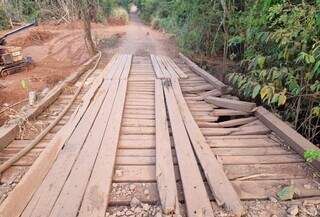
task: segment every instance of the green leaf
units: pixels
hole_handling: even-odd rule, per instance
[[[293,199],[294,195],[296,192],[296,190],[294,186],[288,186],[286,187],[285,187],[277,193],[278,198],[282,201],[289,200]]]
[[[261,99],[263,99],[264,100],[267,96],[269,91],[269,87],[268,86],[264,86],[260,91]]]
[[[262,56],[258,56],[257,61],[257,63],[261,70],[262,68],[263,70],[265,62],[266,58]]]
[[[304,157],[306,161],[311,162],[315,160],[320,160],[320,151],[318,150],[308,150],[304,152]]]
[[[272,97],[271,103],[277,103],[279,99],[279,94],[274,94],[273,99]]]
[[[252,98],[256,98],[260,92],[261,88],[261,86],[262,85],[258,84],[254,87],[252,94]]]
[[[320,117],[320,106],[318,106],[313,108],[312,109],[312,115],[317,116],[315,117]]]
[[[278,102],[278,106],[284,105],[286,101],[287,97],[283,94],[281,94],[280,96],[279,94]]]
[[[320,75],[320,68],[319,70],[320,65],[320,61],[319,61],[314,65],[313,69],[313,73],[317,74],[315,75]]]

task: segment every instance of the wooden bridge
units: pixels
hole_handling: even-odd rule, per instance
[[[159,207],[145,216],[161,216],[161,213],[172,216],[214,217],[215,207],[221,206],[238,217],[246,212],[242,201],[253,200],[264,200],[274,196],[286,186],[294,186],[296,193],[294,199],[302,198],[306,199],[320,196],[319,186],[313,175],[320,166],[319,161],[315,161],[312,166],[306,163],[302,157],[305,150],[317,148],[264,108],[258,107],[253,103],[240,101],[237,97],[230,95],[230,88],[213,77],[182,55],[177,59],[154,55],[147,57],[128,55],[115,55],[102,72],[97,73],[85,90],[78,91],[80,99],[66,95],[51,103],[57,109],[69,103],[58,121],[52,118],[52,127],[38,140],[12,140],[1,153],[4,164],[11,159],[11,164],[2,170],[2,184],[8,171],[23,167],[27,171],[11,190],[0,206],[0,216],[9,217],[21,216],[26,217],[52,216],[61,217],[74,217],[103,216],[120,206],[127,206],[129,212],[136,202]],[[21,158],[10,159],[28,148]],[[130,216],[130,214],[118,212],[117,216]],[[139,216],[133,209],[131,216]]]

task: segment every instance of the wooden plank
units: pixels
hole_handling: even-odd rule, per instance
[[[297,193],[295,194],[294,198],[311,197],[315,196],[319,196],[320,194],[319,186],[312,181],[314,180],[308,179],[289,179],[287,180],[266,180],[244,181],[234,181],[233,184],[239,193],[241,198],[246,200],[259,199],[267,199],[271,196],[276,196],[277,193],[283,188],[291,185],[295,187]],[[303,187],[308,184],[312,187],[309,189]]]
[[[264,147],[278,147],[281,145],[277,142],[273,141],[269,139],[207,139],[207,140],[210,145],[210,147],[217,147],[224,148],[222,147],[229,148],[245,148]]]
[[[104,131],[111,120],[113,115],[111,111],[113,107],[113,103],[116,99],[119,82],[118,80],[112,80],[108,95],[107,96],[91,129],[76,161],[73,166],[71,171],[68,176],[60,192],[58,197],[55,201],[54,205],[50,211],[50,216],[75,216],[81,203],[81,200],[87,185],[91,172],[96,160],[96,158],[100,149],[101,142],[103,138]],[[37,215],[34,209],[32,214]]]
[[[88,133],[96,118],[97,114],[103,103],[108,92],[111,82],[110,80],[105,80],[102,85],[93,102],[89,107],[84,116],[80,122],[75,129],[69,140],[64,144],[64,148],[59,154],[50,171],[45,178],[41,185],[33,196],[26,209],[25,208],[26,213],[34,212],[36,207],[38,207],[40,213],[49,213],[55,199],[59,193],[61,188],[60,186],[63,186],[65,179],[68,175],[83,145]],[[115,68],[112,63],[110,67],[110,71],[107,71],[100,76],[104,77],[106,73],[112,72]],[[27,214],[23,216],[25,216],[31,216]],[[41,203],[38,203],[40,199]],[[45,206],[41,206],[42,203]]]
[[[298,193],[294,195],[294,199],[301,198],[312,197],[319,196],[320,192],[317,185],[312,180],[308,179],[288,179],[286,180],[266,180],[244,181],[232,181],[233,186],[237,189],[242,200],[266,200],[271,197],[276,197],[277,192],[278,192],[283,188],[292,184],[296,189]],[[138,183],[118,183],[120,188],[124,188],[130,184],[135,184],[137,189],[137,193],[135,195],[138,199],[144,203],[153,204],[157,203],[159,199],[157,191],[156,183],[152,182],[147,184],[147,186],[143,187],[142,184],[137,182]],[[117,196],[115,191],[114,193],[113,191],[111,199],[110,204],[118,206],[121,204],[129,205],[131,200],[131,196]],[[146,188],[150,191],[150,197],[146,198],[142,191]],[[303,185],[307,185],[311,185],[311,189],[306,189]],[[182,189],[181,183],[177,182],[178,189]],[[182,201],[185,199],[181,193],[180,200]],[[213,197],[209,199],[213,201]]]
[[[215,89],[202,93],[200,93],[199,96],[203,99],[204,99],[210,96],[220,97],[222,94],[219,90]]]
[[[164,77],[164,76],[160,68],[159,63],[158,65],[156,58],[155,60],[155,56],[151,54],[150,57],[152,62],[152,66],[153,66],[155,72],[158,79],[163,79]]]
[[[68,141],[60,152],[57,158],[49,172],[45,178],[43,182],[24,211],[22,216],[45,216],[49,215],[64,185],[83,146],[90,130],[96,119],[98,113],[101,107],[105,101],[111,100],[112,95],[108,92],[107,96],[101,94],[102,97],[97,99],[97,104],[92,104],[87,112],[84,117],[84,121],[81,121]],[[102,92],[106,92],[106,89],[112,89],[111,80],[106,80],[102,87]]]
[[[156,155],[156,150],[154,149],[119,149],[117,152],[117,156],[121,156],[134,157],[151,157],[149,156],[155,157]]]
[[[172,89],[168,85],[168,81],[164,85],[164,89],[166,100],[167,107],[170,119],[173,136],[179,165],[180,173],[182,179],[183,187],[186,203],[188,216],[204,216],[214,216],[212,208],[206,190],[202,181],[201,175],[198,167],[196,159],[193,152],[191,144],[180,113],[179,108],[177,103]]]
[[[132,60],[133,56],[134,55],[130,54],[128,55],[127,56],[127,61],[122,74],[121,75],[121,80],[127,80],[129,75],[130,70],[132,65]]]
[[[162,67],[162,70],[165,70],[169,73],[170,77],[174,76],[179,77],[179,74],[170,66],[172,65],[169,65],[165,57],[166,56],[157,55],[159,56],[156,56],[157,59],[160,63]]]
[[[167,64],[169,64],[179,76],[181,79],[185,79],[189,77],[175,64],[175,62],[169,57],[164,57],[165,61],[166,59]]]
[[[183,88],[183,92],[188,93],[198,93],[200,92],[213,90],[215,88],[210,84],[205,84],[207,85],[203,85],[194,87],[187,87]],[[202,99],[200,96],[199,99]]]
[[[141,149],[144,149],[155,148],[155,141],[153,140],[128,140],[120,139],[118,147],[121,148]]]
[[[271,132],[270,129],[264,126],[257,125],[255,126],[244,126],[246,125],[239,127],[237,131],[233,132],[232,131],[232,135],[266,135],[270,133]]]
[[[307,177],[312,175],[312,171],[308,170],[306,165],[303,163],[289,163],[285,164],[274,164],[240,165],[225,165],[224,170],[229,180],[258,180],[295,179],[299,179]],[[126,175],[120,176],[114,175],[113,180],[115,182],[156,182],[156,166],[152,165],[131,165],[127,166],[116,166],[115,170],[120,170]],[[178,169],[177,164],[174,168],[176,176],[175,179],[177,181],[181,180]]]
[[[156,131],[155,127],[122,127],[121,131],[122,135],[136,135],[147,134],[152,135],[156,133]]]
[[[240,165],[224,165],[224,170],[227,175],[229,179],[234,180],[238,179],[239,180],[261,180],[263,179],[268,180],[273,179],[271,180],[280,179],[287,179],[304,178],[313,174],[307,167],[304,163],[285,163],[283,164],[262,164]]]
[[[251,122],[256,120],[256,117],[250,117],[246,118],[240,118],[227,121],[219,122],[218,124],[223,127],[232,127],[246,124],[251,123]]]
[[[255,147],[246,148],[240,147],[242,148],[213,148],[213,152],[217,155],[224,156],[232,156],[236,155],[237,156],[241,156],[241,155],[245,156],[270,155],[278,155],[287,154],[291,153],[291,152],[280,147],[261,147],[253,148]]]
[[[111,80],[114,75],[117,71],[121,70],[121,64],[120,66],[122,59],[123,61],[123,55],[115,55],[113,62],[109,69],[106,69],[109,67],[107,66],[105,70],[108,72],[106,73],[105,74],[104,79],[107,80]]]
[[[177,102],[179,106],[182,117],[193,147],[196,154],[205,174],[211,190],[218,204],[219,205],[223,205],[229,210],[237,216],[241,216],[244,212],[244,211],[239,198],[225,174],[220,163],[217,160],[213,154],[205,138],[200,129],[197,125],[184,99],[179,83],[176,79],[172,79],[172,88],[174,92]]]
[[[205,136],[214,136],[233,135],[264,135],[270,133],[270,130],[267,128],[263,126],[252,126],[250,127],[243,127],[235,128],[237,127],[229,128],[202,128],[201,131]]]
[[[33,165],[23,177],[19,183],[9,195],[7,199],[1,204],[0,209],[0,216],[20,216],[23,210],[24,210],[32,196],[42,182],[48,171],[51,167],[58,154],[58,153],[70,136],[75,128],[83,117],[87,110],[98,89],[102,82],[102,77],[98,77],[93,83],[92,87],[90,89],[83,98],[83,102],[81,107],[80,107],[75,114],[65,126],[62,130],[57,133],[50,143],[47,148],[34,163]],[[98,103],[98,98],[96,98],[95,103]]]
[[[117,97],[113,107],[110,120],[108,124],[96,162],[94,167],[85,193],[83,198],[81,207],[78,216],[82,217],[93,216],[104,216],[108,205],[109,196],[114,168],[116,156],[117,147],[119,139],[120,133],[121,123],[125,100],[127,84],[127,80],[121,80],[119,86]],[[56,215],[59,216],[65,216],[63,215]],[[75,210],[76,212],[79,210]]]
[[[165,79],[166,78],[178,77],[178,75],[173,71],[174,72],[170,71],[169,70],[166,66],[162,56],[156,56],[156,59],[159,65],[159,66],[163,73]]]
[[[262,107],[258,107],[255,113],[256,117],[260,120],[268,127],[273,131],[289,145],[290,145],[292,149],[296,151],[299,155],[304,156],[305,151],[310,150],[315,150],[320,151],[320,149],[313,144],[293,129],[291,128],[285,123],[268,111],[264,108]],[[316,160],[311,163],[318,169],[319,171],[320,169],[320,160]]]
[[[179,55],[188,66],[195,72],[210,83],[211,84],[222,92],[224,93],[228,88],[228,86],[224,84],[224,83],[220,81],[210,74],[201,68],[185,56],[181,53],[179,53]]]
[[[230,109],[214,109],[214,110],[211,114],[214,116],[246,116],[250,115],[250,113],[236,110]]]
[[[155,127],[155,120],[141,119],[124,119],[122,122],[122,126],[127,127]]]
[[[210,96],[206,98],[205,99],[206,102],[214,104],[216,106],[229,109],[238,110],[236,111],[250,112],[257,106],[255,105],[257,104],[253,103],[242,101],[233,100],[224,98]]]
[[[180,212],[176,182],[173,164],[172,154],[171,149],[171,143],[169,135],[168,125],[166,111],[165,103],[162,84],[160,80],[156,80],[155,83],[156,119],[156,173],[159,195],[161,201],[162,209],[165,214],[179,214]]]
[[[224,165],[240,165],[261,164],[273,164],[296,163],[300,163],[305,161],[298,155],[292,154],[288,154],[286,155],[279,155],[257,156],[217,156],[218,161],[222,163]],[[127,156],[121,156],[117,157],[117,165],[155,165],[156,161],[154,156],[137,157],[137,156],[133,157]],[[176,165],[177,161],[174,155],[173,160]]]
[[[238,156],[218,156],[217,158],[224,164],[229,165],[234,164],[232,165],[249,164],[270,164],[289,163],[297,163],[304,162],[304,161],[299,155],[291,154],[288,154],[284,155],[278,155],[258,156],[242,156],[244,155]]]

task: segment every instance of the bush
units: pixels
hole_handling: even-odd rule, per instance
[[[284,120],[292,123],[295,128],[312,142],[316,144],[320,142],[320,132],[319,128],[320,116],[320,33],[320,5],[310,4],[297,0],[295,4],[289,1],[275,2],[267,5],[255,4],[247,11],[241,12],[230,21],[230,33],[234,36],[229,39],[229,45],[234,46],[241,43],[245,49],[241,63],[242,69],[244,73],[234,73],[230,76],[230,80],[240,94],[245,97],[254,99],[258,102],[268,106],[281,115]]]
[[[151,19],[151,23],[150,23],[152,28],[157,30],[160,29],[160,19],[158,17],[154,17],[152,18]]]
[[[108,20],[111,24],[120,25],[124,25],[128,23],[129,21],[129,16],[127,11],[122,7],[118,7],[113,9],[112,8],[111,14],[108,19]]]
[[[140,17],[145,21],[149,23],[153,26],[158,26],[176,35],[177,37],[178,44],[183,50],[210,55],[214,53],[217,49],[221,48],[221,34],[216,35],[217,30],[221,19],[221,11],[219,2],[210,0],[202,0],[184,1],[176,0],[172,1],[164,0],[141,0],[137,2],[140,13]]]
[[[2,30],[8,28],[9,24],[9,21],[4,9],[0,6],[0,29]]]

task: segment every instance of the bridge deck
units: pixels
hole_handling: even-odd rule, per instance
[[[118,212],[119,216],[128,216],[145,212],[154,217],[161,209],[164,214],[177,214],[192,216],[213,216],[214,208],[213,203],[224,206],[230,211],[238,215],[244,212],[241,201],[267,199],[275,196],[284,187],[294,185],[297,199],[320,196],[319,186],[313,175],[314,171],[290,145],[269,128],[256,116],[254,104],[240,101],[209,81],[180,59],[174,61],[167,57],[159,56],[144,57],[127,55],[116,55],[92,85],[99,89],[84,99],[83,106],[78,109],[72,119],[64,126],[48,145],[42,145],[47,147],[22,180],[0,207],[1,216],[103,216],[107,213]],[[133,204],[143,202],[141,209]],[[128,207],[123,211],[118,211],[120,206]]]

